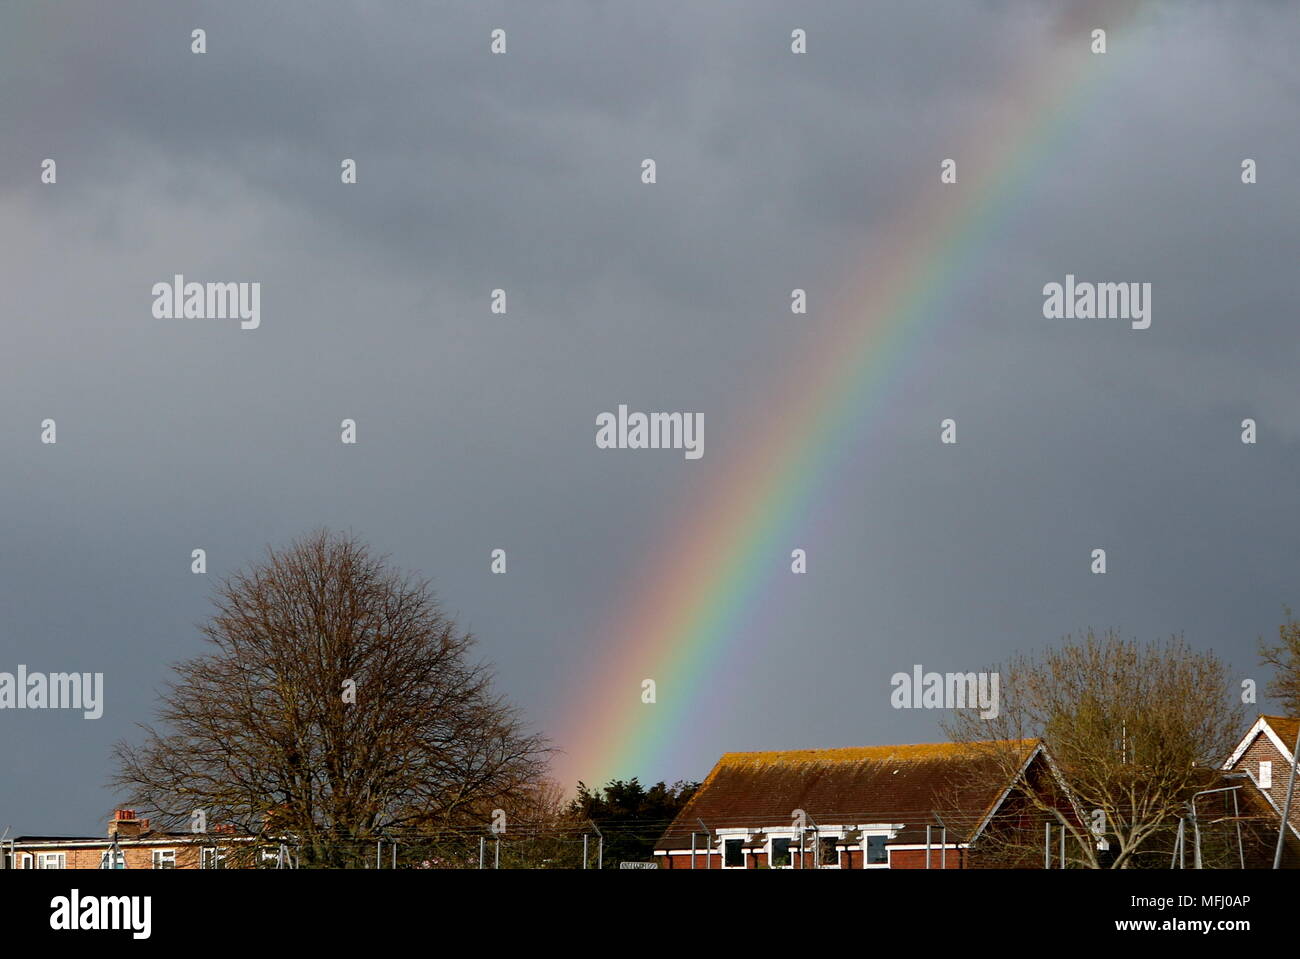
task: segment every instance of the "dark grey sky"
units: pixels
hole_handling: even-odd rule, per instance
[[[10,3],[0,13],[0,254],[5,349],[0,354],[1,669],[104,671],[104,718],[53,712],[0,712],[0,823],[23,833],[98,832],[116,797],[106,787],[110,745],[150,718],[168,663],[195,654],[213,579],[319,525],[354,531],[400,566],[425,573],[499,666],[501,686],[543,731],[556,732],[576,699],[573,677],[615,640],[596,632],[635,585],[647,552],[739,454],[738,436],[811,329],[842,318],[790,316],[789,289],[807,287],[815,307],[866,281],[861,253],[908,197],[938,183],[938,162],[969,137],[1034,51],[1118,18],[1105,4],[1034,3],[391,3],[317,4]],[[1300,598],[1295,283],[1300,165],[1300,8],[1282,3],[1154,5],[1113,36],[1094,69],[1109,71],[1037,154],[894,370],[898,384],[855,436],[805,538],[811,573],[777,580],[730,649],[709,719],[638,776],[700,779],[721,751],[919,741],[940,738],[936,713],[890,709],[888,676],[902,669],[976,669],[1091,625],[1146,639],[1180,632],[1262,682],[1253,647]],[[1153,283],[1153,328],[1138,334],[1119,321],[1045,321],[1040,289],[1065,276]],[[704,413],[706,456],[597,451],[593,418],[618,406]],[[245,333],[235,321],[155,320],[150,287],[180,271],[193,279],[262,282],[262,328]],[[938,420],[959,419],[958,449],[938,446]],[[1110,573],[1089,575],[1088,551],[1106,546]],[[491,548],[509,550],[509,574],[489,575]],[[208,550],[209,577],[189,573],[192,548]],[[508,289],[509,314],[487,312],[492,288]],[[491,28],[508,30],[509,53],[488,54]],[[359,421],[358,446],[339,444],[342,418]],[[341,158],[358,160],[359,184],[339,184]],[[1238,423],[1258,419],[1260,443],[1243,447]],[[809,54],[789,53],[791,28],[808,30]],[[1259,184],[1240,184],[1241,158],[1258,160]],[[657,159],[659,184],[640,185],[639,162]],[[38,442],[43,418],[58,420],[57,446]],[[38,182],[44,157],[58,161],[57,186]],[[208,53],[190,54],[192,28],[207,29]]]

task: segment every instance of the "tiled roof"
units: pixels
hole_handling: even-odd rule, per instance
[[[924,841],[925,824],[940,825],[936,811],[948,827],[949,841],[964,841],[999,800],[1007,786],[989,752],[994,749],[1014,749],[1023,761],[1038,744],[1037,739],[975,744],[937,743],[763,752],[736,752],[723,755],[697,792],[657,844],[656,849],[690,849],[692,831],[701,831],[700,820],[711,830],[730,827],[790,827],[795,810],[803,809],[812,823],[822,826],[876,823],[907,823],[910,827],[897,842]]]
[[[1272,729],[1288,748],[1293,747],[1296,740],[1297,734],[1300,730],[1300,719],[1278,716],[1262,715],[1261,718],[1265,720]]]

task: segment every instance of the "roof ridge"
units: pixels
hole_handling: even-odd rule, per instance
[[[949,754],[975,752],[982,746],[1013,745],[1025,747],[1039,743],[1037,738],[956,742],[951,741],[918,743],[884,744],[840,747],[816,747],[776,750],[730,751],[723,754],[719,762],[742,759],[765,758],[778,761],[782,758],[814,758],[824,756],[828,758],[874,755],[885,756],[893,752],[911,752],[928,751],[938,754]]]

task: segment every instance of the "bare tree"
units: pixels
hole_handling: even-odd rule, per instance
[[[1041,738],[1055,764],[1055,789],[1040,783],[1016,792],[1024,798],[1023,816],[1031,811],[1041,837],[1043,821],[1067,831],[1067,857],[1075,864],[1093,868],[1168,865],[1173,833],[1192,793],[1218,778],[1216,770],[1238,739],[1243,727],[1243,709],[1231,694],[1227,667],[1214,653],[1193,651],[1181,638],[1146,645],[1124,640],[1112,631],[1100,638],[1090,631],[1079,641],[1067,636],[1061,645],[1037,655],[1016,657],[1002,672],[999,715],[982,719],[977,710],[960,710],[945,727],[952,739],[989,752],[1008,782],[1019,780],[1024,751],[1006,741]],[[1008,830],[1018,843],[1033,842],[1034,831]],[[1111,847],[1105,855],[1096,848],[1101,837]]]
[[[445,614],[426,582],[402,577],[355,538],[318,531],[224,581],[215,595],[216,614],[201,630],[212,647],[207,653],[173,667],[175,676],[161,697],[161,730],[145,724],[143,745],[117,744],[119,770],[113,781],[167,826],[186,828],[197,810],[210,822],[256,835],[293,836],[304,863],[345,865],[362,844],[400,828],[476,829],[485,808],[523,794],[544,776],[548,749],[543,739],[526,731],[515,709],[492,691],[492,670],[469,659],[474,639]]]
[[[1266,690],[1269,695],[1279,701],[1288,716],[1300,716],[1300,621],[1296,620],[1291,609],[1286,607],[1285,612],[1287,621],[1279,626],[1277,644],[1270,644],[1260,639],[1259,651],[1263,664],[1274,667],[1274,676],[1269,682]]]

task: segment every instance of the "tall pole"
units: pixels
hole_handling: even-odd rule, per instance
[[[1298,728],[1296,742],[1292,754],[1288,788],[1275,853],[1273,868],[1280,869],[1285,835],[1288,825],[1294,790],[1297,763],[1300,759],[1300,728]]]
[[[1051,869],[1051,824],[1050,820],[1045,823],[1045,844],[1044,849],[1045,853],[1044,868]]]
[[[1199,823],[1196,812],[1194,798],[1191,807],[1191,819],[1193,828],[1194,844],[1194,869],[1202,869],[1200,834],[1199,829]]]
[[[603,869],[603,834],[598,826],[594,821],[589,819],[589,823],[598,836],[598,869]]]
[[[480,839],[479,860],[479,868],[480,870],[484,868],[485,856],[485,847],[486,837],[481,835]]]
[[[1240,815],[1238,797],[1238,793],[1234,789],[1233,793],[1234,811],[1234,815],[1239,851],[1239,856],[1241,868],[1245,870],[1244,847],[1242,841]]]

